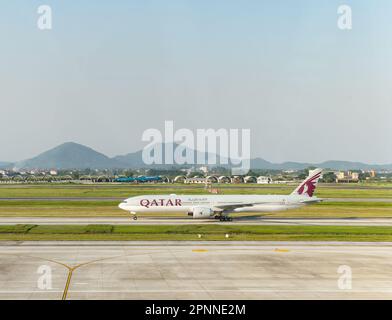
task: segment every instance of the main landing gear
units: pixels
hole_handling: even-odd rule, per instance
[[[226,222],[234,220],[230,217],[228,216],[220,216],[219,219],[221,222]]]

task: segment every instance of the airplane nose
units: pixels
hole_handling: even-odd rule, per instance
[[[118,207],[123,210],[126,210],[126,203],[123,202],[119,204]]]

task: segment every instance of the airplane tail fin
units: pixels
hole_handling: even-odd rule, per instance
[[[318,181],[321,177],[322,175],[322,169],[319,168],[314,170],[309,171],[309,175],[308,176],[291,194],[292,195],[300,195],[310,197],[312,197],[317,186]]]

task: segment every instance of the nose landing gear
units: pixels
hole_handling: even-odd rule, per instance
[[[133,215],[132,219],[136,221],[137,219],[137,217],[136,212],[131,212],[132,216]]]

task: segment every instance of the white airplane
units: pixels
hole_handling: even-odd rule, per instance
[[[179,212],[190,215],[195,219],[217,218],[221,221],[231,221],[230,213],[247,212],[271,212],[297,208],[312,203],[320,202],[321,200],[313,195],[319,180],[322,174],[322,169],[316,169],[309,172],[309,176],[289,195],[178,195],[174,194],[168,195],[149,195],[132,197],[125,200],[119,204],[119,208],[129,212],[133,215],[133,219],[137,221],[137,214],[141,214],[147,212]]]

